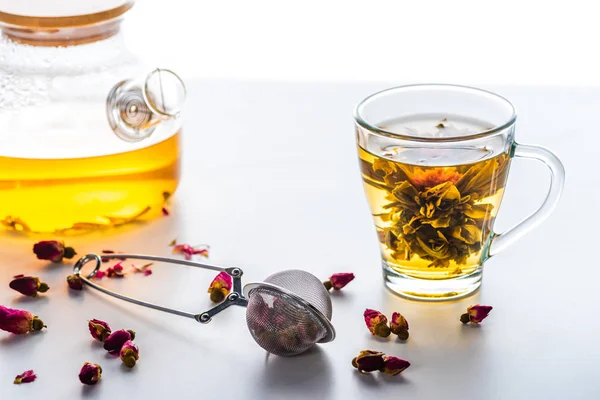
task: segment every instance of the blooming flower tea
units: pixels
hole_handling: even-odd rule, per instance
[[[477,270],[482,261],[482,255],[490,238],[494,221],[504,192],[510,160],[508,153],[495,154],[483,147],[422,148],[415,144],[408,147],[381,145],[376,141],[371,141],[365,149],[359,145],[360,164],[365,190],[377,230],[384,263],[396,272],[409,277],[432,280],[448,279],[468,275]],[[379,125],[382,129],[407,135],[457,137],[484,131],[493,126],[482,121],[449,115],[417,115],[386,122]]]

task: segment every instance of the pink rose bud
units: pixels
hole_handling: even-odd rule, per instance
[[[42,320],[30,313],[30,311],[13,309],[2,306],[0,306],[0,329],[15,334],[25,334],[34,331],[38,331],[46,327]]]
[[[123,329],[112,332],[104,341],[104,349],[108,351],[111,355],[118,355],[123,345],[123,344],[129,340],[134,340],[135,336],[135,332],[131,330],[126,330]]]
[[[409,335],[408,331],[409,327],[407,320],[400,313],[394,312],[392,315],[390,326],[392,333],[396,335],[401,339],[404,340],[408,339]]]
[[[45,260],[49,260],[53,262],[61,262],[65,258],[69,259],[73,258],[76,254],[75,250],[71,247],[65,247],[63,242],[61,242],[54,240],[49,241],[41,241],[35,244],[33,248],[33,251],[36,255],[38,259]]]
[[[173,246],[172,254],[184,254],[185,260],[191,260],[193,255],[199,254],[205,257],[208,257],[208,246],[202,246],[194,247],[187,244],[177,244]]]
[[[66,281],[67,279],[68,286],[70,289],[75,290],[82,290],[83,288],[83,282],[82,278],[78,275],[73,274],[68,276],[67,275]]]
[[[108,336],[111,335],[111,329],[109,325],[105,322],[101,320],[96,319],[88,320],[88,328],[93,338],[101,342],[105,341]]]
[[[488,315],[491,311],[493,307],[489,306],[476,304],[467,308],[467,313],[461,315],[460,320],[463,324],[469,323],[470,322],[474,324],[478,324],[482,322]]]
[[[397,375],[409,367],[411,364],[407,361],[394,356],[384,356],[384,366],[383,371],[387,374],[392,376]]]
[[[208,293],[210,293],[210,299],[215,303],[220,303],[230,293],[232,286],[232,277],[223,271],[218,274],[213,280],[210,285],[208,289]]]
[[[124,268],[122,265],[122,261],[119,262],[112,267],[109,267],[106,271],[106,275],[110,278],[114,277],[118,277],[120,278],[125,276]]]
[[[37,296],[38,292],[43,293],[47,291],[50,287],[45,283],[39,281],[41,280],[37,277],[26,276],[21,274],[14,276],[12,281],[8,284],[10,288],[17,291],[26,296],[35,297]]]
[[[101,366],[97,364],[93,364],[89,362],[86,362],[81,369],[79,375],[79,379],[83,384],[90,385],[95,385],[100,380],[102,372]]]
[[[352,360],[352,364],[361,373],[365,372],[382,371],[384,368],[384,353],[374,351],[370,350],[364,350],[359,353],[359,355]]]
[[[369,309],[365,309],[364,316],[365,322],[370,332],[374,335],[381,337],[388,337],[392,331],[388,325],[388,321],[386,317],[380,312],[375,310]]]
[[[354,273],[336,273],[331,276],[328,281],[323,282],[326,289],[329,290],[332,288],[335,290],[339,290],[346,286],[350,282],[355,278]]]
[[[120,358],[124,364],[129,368],[133,368],[136,364],[136,363],[139,358],[139,349],[131,340],[127,340],[123,345],[120,351]]]
[[[33,370],[28,370],[24,372],[23,373],[16,376],[13,383],[16,384],[29,383],[34,381],[37,377]]]

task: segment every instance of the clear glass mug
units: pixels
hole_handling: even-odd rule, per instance
[[[563,165],[555,155],[541,147],[517,144],[515,140],[516,110],[507,99],[487,91],[463,86],[427,84],[396,87],[371,95],[356,106],[354,114],[360,165],[366,195],[375,223],[380,244],[385,283],[394,292],[413,299],[444,300],[466,296],[478,289],[481,283],[483,262],[501,251],[547,218],[558,202],[564,185],[565,174]],[[532,158],[541,161],[549,168],[552,179],[546,199],[538,210],[504,233],[494,233],[493,226],[504,192],[512,157]]]

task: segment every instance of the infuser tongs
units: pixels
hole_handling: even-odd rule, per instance
[[[328,292],[317,277],[305,271],[299,270],[286,270],[271,275],[262,282],[246,284],[242,291],[241,278],[244,272],[238,267],[227,268],[193,261],[149,255],[119,254],[88,254],[80,258],[74,265],[73,273],[81,278],[86,285],[116,298],[149,308],[193,319],[201,323],[209,323],[216,314],[233,305],[247,307],[246,320],[248,328],[255,341],[264,349],[271,353],[283,356],[289,356],[302,353],[317,343],[325,343],[335,339],[335,330],[330,321],[332,314],[332,303]],[[165,307],[121,294],[108,289],[92,281],[102,264],[102,258],[121,258],[145,260],[185,265],[229,274],[232,278],[233,284],[232,290],[223,302],[208,310],[200,313],[192,313]],[[81,269],[90,261],[95,261],[95,268],[87,275],[82,275]]]

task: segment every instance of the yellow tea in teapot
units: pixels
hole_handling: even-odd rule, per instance
[[[467,275],[475,271],[479,266],[504,192],[510,159],[507,153],[492,155],[484,149],[466,148],[460,150],[432,149],[391,147],[366,149],[359,146],[360,165],[366,193],[380,241],[383,260],[396,272],[415,278],[428,279],[445,279]],[[441,116],[419,116],[385,123],[385,129],[389,131],[404,129],[419,131],[429,130],[433,136],[438,131],[464,130],[485,131],[485,124],[465,119],[452,119]]]

